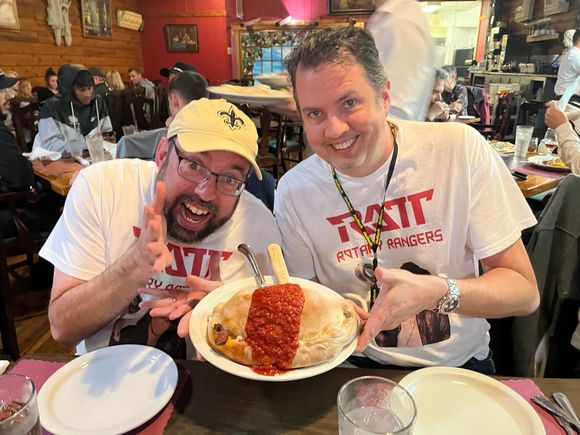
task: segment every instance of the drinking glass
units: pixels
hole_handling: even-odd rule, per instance
[[[126,126],[122,126],[123,135],[126,136],[136,133],[137,133],[137,127],[134,125],[124,125]]]
[[[546,146],[550,153],[554,152],[557,149],[558,145],[557,137],[555,132],[554,129],[548,128],[546,131],[545,135],[543,140]]]
[[[6,435],[40,435],[41,431],[37,401],[36,391],[32,380],[26,376],[15,374],[5,374],[0,377],[0,433]]]
[[[527,154],[528,148],[533,134],[534,126],[518,125],[516,126],[515,145],[515,156],[521,159],[525,159]]]
[[[72,129],[68,127],[65,131],[65,140],[67,144],[69,150],[72,156],[82,156],[83,150],[85,147],[85,141],[79,129],[77,128]]]
[[[104,161],[103,137],[101,133],[97,133],[86,137],[87,148],[88,148],[91,159],[91,163],[95,163],[99,162]]]
[[[342,386],[337,397],[337,404],[339,435],[352,435],[389,434],[410,435],[416,419],[416,408],[415,403],[410,393],[398,384],[385,378],[374,376],[365,376],[353,379]]]

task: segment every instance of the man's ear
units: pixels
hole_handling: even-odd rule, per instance
[[[386,112],[388,113],[390,106],[390,99],[391,101],[390,92],[390,80],[387,80],[381,94],[383,105]]]
[[[155,155],[155,161],[158,167],[160,167],[162,163],[167,156],[169,147],[169,143],[167,137],[163,136],[165,137],[162,137],[158,145]]]

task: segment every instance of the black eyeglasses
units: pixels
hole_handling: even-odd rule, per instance
[[[201,184],[207,181],[210,177],[215,176],[216,178],[216,188],[219,193],[230,196],[239,196],[245,187],[246,182],[227,175],[219,174],[213,172],[196,162],[182,155],[176,144],[173,143],[179,162],[177,172],[183,178],[197,184]]]

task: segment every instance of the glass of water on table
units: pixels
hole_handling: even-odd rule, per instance
[[[337,407],[339,430],[339,435],[355,435],[386,434],[411,435],[417,413],[415,403],[409,392],[398,384],[385,378],[374,376],[363,376],[349,381],[342,386],[337,397]]]
[[[99,162],[104,161],[104,157],[103,136],[101,133],[94,133],[85,137],[86,141],[89,152],[91,159],[91,163],[95,163]]]
[[[30,378],[26,376],[15,374],[5,374],[0,377],[0,434],[9,435],[40,435],[41,431],[35,386]]]

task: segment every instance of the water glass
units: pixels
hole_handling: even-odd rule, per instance
[[[127,126],[122,126],[123,135],[126,136],[137,133],[137,127],[134,125],[125,125]]]
[[[104,155],[103,138],[102,134],[98,133],[86,137],[87,148],[88,148],[92,163],[96,163],[99,162],[104,161]]]
[[[85,148],[85,141],[83,137],[78,128],[72,129],[68,127],[65,131],[65,140],[67,144],[69,150],[72,156],[82,156],[83,151]]]
[[[5,374],[0,377],[0,433],[6,435],[40,435],[41,431],[35,386],[30,378],[26,376],[15,374]]]
[[[412,433],[412,429],[416,420],[416,408],[415,403],[410,393],[398,384],[385,378],[374,376],[365,376],[353,379],[342,386],[337,397],[337,404],[339,435],[402,434],[408,435]]]
[[[533,126],[518,125],[516,126],[515,145],[515,155],[517,158],[524,159],[526,158],[529,145],[533,134],[534,128]]]

